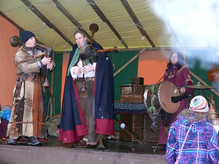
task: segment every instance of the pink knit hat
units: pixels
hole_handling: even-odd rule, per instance
[[[208,104],[206,100],[203,96],[198,95],[198,96],[195,97],[191,100],[189,109],[194,111],[195,112],[205,113],[209,112],[209,108]]]

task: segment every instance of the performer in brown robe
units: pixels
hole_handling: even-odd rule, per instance
[[[16,144],[16,142],[22,138],[28,138],[28,145],[40,145],[40,141],[37,140],[37,138],[44,138],[46,133],[45,132],[45,109],[44,96],[42,84],[42,77],[45,76],[47,69],[51,70],[55,64],[51,60],[51,58],[46,56],[42,57],[33,57],[37,55],[42,54],[43,49],[36,46],[35,36],[32,32],[28,31],[24,31],[22,35],[22,40],[23,44],[16,53],[15,58],[15,63],[17,66],[17,80],[14,91],[13,100],[13,105],[9,124],[8,125],[8,130],[7,134],[9,138],[8,141],[9,144]],[[48,52],[44,51],[48,54]],[[51,53],[51,47],[50,50]]]

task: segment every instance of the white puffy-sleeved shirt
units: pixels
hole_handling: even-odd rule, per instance
[[[79,62],[78,61],[77,66],[73,66],[70,71],[71,73],[71,77],[72,75],[73,79],[82,78],[83,77],[83,73],[82,71],[80,75],[75,75],[77,74],[73,73],[74,69],[78,67],[82,69],[83,68],[82,63],[82,62],[80,59]],[[88,65],[87,63],[87,66],[92,65],[93,65],[94,69],[94,70],[89,72],[85,74],[84,75],[85,78],[90,77],[95,77],[95,75],[96,63],[91,64],[90,62]]]

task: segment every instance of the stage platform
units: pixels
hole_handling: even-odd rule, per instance
[[[119,140],[117,139],[110,139],[108,138],[104,140],[105,149],[87,148],[66,148],[60,143],[56,137],[49,137],[47,143],[44,143],[40,146],[13,145],[8,145],[1,141],[0,146],[0,164],[166,164],[165,153],[165,148],[159,147],[155,152],[153,151],[157,143],[144,143],[140,144],[136,142]]]

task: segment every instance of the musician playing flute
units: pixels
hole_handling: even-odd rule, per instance
[[[98,43],[94,42],[91,46],[86,35],[85,31],[78,29],[74,35],[76,44],[70,54],[69,62],[65,82],[64,93],[62,107],[62,113],[59,134],[59,141],[66,145],[75,146],[90,146],[100,148],[104,148],[103,141],[103,135],[114,135],[114,121],[113,117],[114,109],[114,91],[113,72],[112,65],[110,59],[106,53],[100,54],[96,60],[91,58],[82,60],[81,55],[84,54],[84,55],[93,54],[90,56],[97,56],[93,48],[98,49],[103,49]]]
[[[184,58],[181,52],[177,51],[173,51],[170,55],[168,64],[167,65],[167,69],[165,70],[164,79],[165,80],[167,80],[173,83],[177,87],[179,88],[179,94],[182,95],[189,94],[193,92],[193,89],[187,88],[184,86],[193,85],[193,82],[190,75],[188,67],[185,65]],[[178,109],[175,113],[171,114],[167,113],[162,109],[161,110],[161,121],[159,137],[159,144],[164,144],[164,146],[167,142],[168,132],[168,127],[175,121],[178,114],[184,109],[188,108],[188,98],[186,98],[180,101],[180,105]]]
[[[46,137],[45,124],[45,101],[42,84],[42,79],[45,75],[47,69],[52,70],[54,66],[54,62],[51,62],[51,58],[44,55],[40,55],[42,57],[33,57],[43,53],[42,50],[43,49],[36,47],[36,42],[35,35],[30,31],[24,31],[22,35],[22,40],[23,44],[16,53],[15,58],[15,63],[17,66],[17,75],[18,75],[15,87],[13,98],[13,105],[9,124],[8,125],[8,130],[7,134],[9,138],[8,141],[9,144],[16,144],[18,140],[28,139],[28,145],[41,145],[40,138],[43,139]],[[51,52],[51,48],[46,52],[47,54]]]

